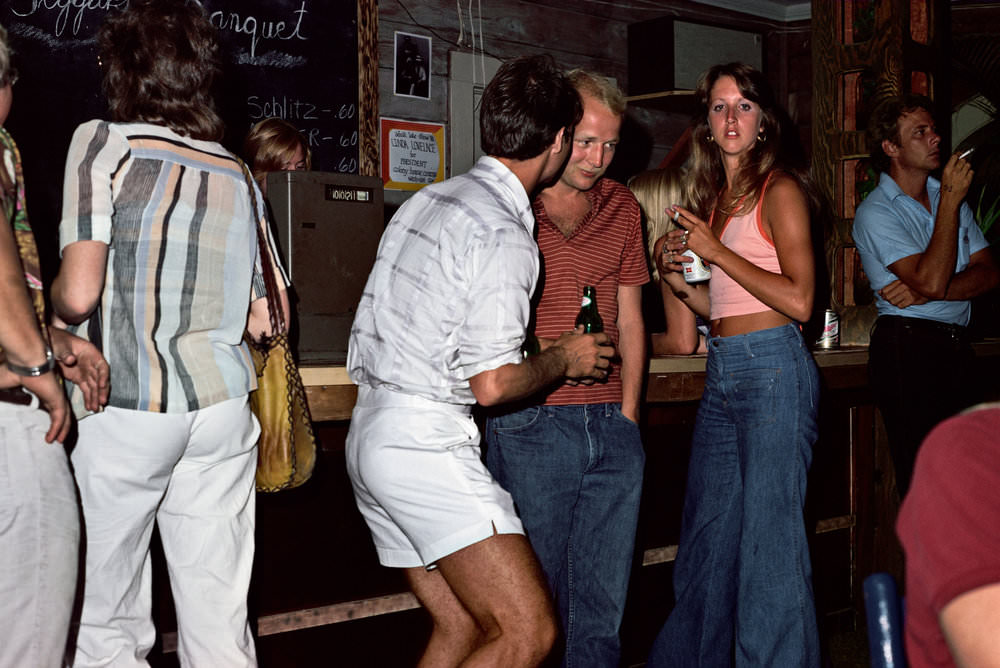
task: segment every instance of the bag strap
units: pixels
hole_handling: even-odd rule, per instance
[[[285,331],[286,327],[283,310],[280,304],[280,299],[271,256],[270,249],[265,241],[267,220],[258,215],[257,190],[250,171],[245,162],[238,157],[234,156],[242,168],[251,199],[253,215],[257,217],[256,235],[267,297],[272,336]]]

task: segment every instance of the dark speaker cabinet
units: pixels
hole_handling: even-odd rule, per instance
[[[699,76],[714,64],[742,61],[759,69],[763,69],[763,35],[757,32],[676,19],[672,17],[662,17],[628,25],[628,96],[640,96],[679,89],[688,90],[696,88]]]
[[[284,265],[291,278],[294,312],[293,335],[301,362],[341,363],[345,362],[351,324],[366,281],[374,261],[383,228],[383,187],[379,177],[308,171],[270,173],[267,177],[267,197]]]

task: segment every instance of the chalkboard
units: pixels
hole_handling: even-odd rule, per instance
[[[219,84],[218,107],[228,127],[224,145],[238,154],[251,124],[270,115],[285,118],[301,130],[313,152],[313,169],[332,172],[357,173],[365,167],[359,153],[376,138],[366,136],[370,103],[359,99],[360,84],[371,76],[361,69],[359,55],[373,48],[359,42],[359,23],[374,22],[374,3],[369,0],[202,0],[203,5],[218,30],[223,56],[223,75]],[[106,14],[127,8],[128,0],[89,0],[81,3],[64,0],[0,0],[0,22],[6,27],[14,54],[13,62],[19,74],[11,113],[5,125],[18,143],[23,158],[30,216],[42,253],[46,276],[50,278],[57,262],[57,236],[65,155],[75,127],[91,118],[108,118],[97,57],[95,34]],[[367,60],[377,69],[374,57]]]

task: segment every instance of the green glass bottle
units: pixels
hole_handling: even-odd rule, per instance
[[[537,337],[533,332],[529,332],[522,346],[521,352],[524,359],[540,353],[540,343]]]
[[[575,322],[575,326],[583,326],[586,333],[596,333],[603,332],[603,322],[599,313],[596,298],[596,291],[594,286],[584,286],[581,307]]]

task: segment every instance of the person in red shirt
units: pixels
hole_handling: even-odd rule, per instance
[[[984,404],[945,421],[932,430],[919,449],[910,490],[902,503],[896,529],[906,555],[905,641],[908,663],[913,668],[936,666],[1000,666],[1000,438],[1000,403]]]
[[[555,598],[565,640],[564,665],[618,666],[620,651],[619,630],[625,601],[634,546],[644,460],[638,425],[641,389],[646,363],[646,342],[641,310],[640,287],[649,281],[639,204],[626,186],[603,177],[617,148],[625,104],[621,91],[605,77],[576,69],[568,74],[583,101],[583,118],[575,129],[572,153],[558,181],[541,192],[533,203],[544,272],[538,292],[534,331],[543,350],[564,331],[574,326],[584,286],[594,286],[604,329],[621,353],[605,382],[592,384],[558,384],[547,388],[517,410],[490,416],[486,424],[487,464],[494,476],[512,494],[528,537],[540,561]]]

